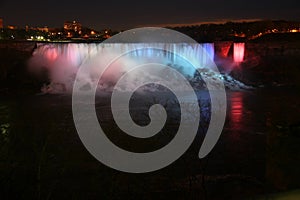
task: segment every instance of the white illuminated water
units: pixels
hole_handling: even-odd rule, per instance
[[[43,91],[48,92],[58,92],[71,91],[76,74],[79,67],[93,61],[97,60],[93,67],[89,71],[89,75],[83,78],[93,81],[100,71],[106,67],[105,63],[120,57],[126,57],[120,62],[115,63],[105,71],[102,82],[100,81],[101,86],[106,88],[113,82],[115,83],[120,76],[126,71],[136,65],[146,63],[158,63],[172,67],[178,70],[184,75],[188,77],[193,77],[196,69],[207,69],[209,70],[213,68],[212,64],[214,60],[215,52],[213,43],[197,44],[173,43],[159,43],[155,44],[139,43],[127,43],[123,44],[119,43],[78,43],[69,43],[65,44],[61,43],[54,43],[50,44],[39,44],[33,54],[30,64],[31,68],[37,71],[43,69],[47,69],[51,84]],[[134,87],[134,83],[131,83],[131,88]],[[237,52],[241,54],[240,47]],[[234,53],[235,62],[237,55]],[[240,62],[241,55],[238,58]],[[149,74],[152,68],[149,68]]]

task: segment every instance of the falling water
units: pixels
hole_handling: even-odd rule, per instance
[[[46,68],[49,73],[49,76],[52,83],[58,84],[63,84],[66,90],[71,90],[75,75],[77,70],[83,64],[92,60],[96,57],[101,57],[102,60],[98,61],[97,66],[98,69],[91,69],[91,74],[97,74],[97,71],[106,67],[103,63],[125,54],[126,59],[124,60],[107,73],[107,79],[116,79],[118,75],[139,63],[148,63],[155,62],[174,67],[184,75],[189,76],[193,76],[195,72],[196,68],[210,68],[214,57],[214,43],[200,44],[188,44],[182,43],[178,44],[166,43],[149,44],[145,43],[129,43],[123,44],[119,43],[83,44],[78,44],[71,43],[67,44],[39,44],[37,49],[34,51],[32,59],[29,61],[34,68]],[[192,63],[197,66],[191,66]]]
[[[205,64],[203,63],[208,63],[214,60],[215,51],[214,46],[214,44],[212,43],[206,43],[202,44],[203,49],[206,51],[206,54],[203,54],[202,57],[202,63]]]
[[[243,62],[244,58],[245,47],[245,43],[234,43],[234,61],[235,63],[239,63]]]
[[[151,43],[151,49],[149,44],[136,43],[138,44],[130,43],[132,44],[44,44],[38,45],[38,47],[33,54],[36,57],[44,57],[47,63],[63,58],[65,60],[71,65],[77,65],[78,68],[85,59],[90,58],[98,54],[105,54],[112,51],[117,54],[117,53],[126,52],[131,46],[135,47],[136,51],[131,53],[132,58],[136,59],[142,56],[152,58],[152,57],[163,56],[165,60],[174,64],[181,64],[176,62],[179,55],[185,58],[193,58],[197,60],[198,66],[203,68],[208,66],[210,62],[214,60],[214,43],[206,43],[201,45],[197,44],[154,44],[154,49]],[[154,51],[155,48],[164,50],[164,54],[157,55],[157,52]],[[142,52],[141,49],[148,49]]]
[[[121,43],[79,44],[71,43],[67,44],[55,43],[50,44],[40,44],[34,52],[29,64],[34,72],[40,71],[45,72],[50,80],[50,84],[45,87],[41,90],[47,93],[58,93],[71,92],[76,75],[79,67],[84,66],[88,63],[88,68],[87,72],[82,79],[87,80],[92,84],[97,83],[100,90],[105,89],[110,89],[126,71],[128,71],[139,65],[147,63],[159,63],[174,68],[188,78],[193,78],[195,74],[196,69],[204,69],[202,76],[215,76],[220,79],[224,80],[220,75],[214,74],[214,67],[215,51],[213,43],[197,44],[178,43],[174,44],[170,43],[163,44],[163,43],[150,44],[146,43]],[[244,43],[236,43],[234,46],[234,62],[239,63],[243,61],[244,53]],[[141,74],[131,76],[123,90],[129,90],[135,87],[135,81],[137,75],[140,79]],[[246,87],[225,74],[223,76],[228,76],[226,80],[233,80],[226,83],[228,88]],[[150,66],[148,70],[142,73],[142,76],[150,76],[153,71]],[[106,69],[108,63],[117,58],[122,58],[110,65]],[[96,82],[100,76],[100,81]]]

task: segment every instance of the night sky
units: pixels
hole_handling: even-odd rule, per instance
[[[41,0],[22,1],[6,0],[0,0],[0,18],[3,18],[4,25],[16,25],[23,28],[25,25],[36,26],[62,27],[65,20],[76,20],[82,23],[83,26],[99,29],[107,28],[118,29],[125,29],[144,26],[164,26],[174,24],[192,24],[196,23],[226,21],[232,20],[259,19],[272,19],[295,20],[300,21],[300,3],[296,0],[254,0],[250,1],[240,0],[209,0],[205,1],[197,0],[174,0],[170,1],[160,0],[104,0],[94,0],[68,1],[61,1],[53,0],[49,1]]]

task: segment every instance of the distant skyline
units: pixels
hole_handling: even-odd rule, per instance
[[[160,0],[145,1],[137,0],[131,0],[123,1],[119,0],[103,2],[99,0],[82,1],[77,3],[74,1],[58,1],[54,0],[50,1],[40,1],[36,0],[16,2],[17,1],[0,0],[0,18],[2,18],[5,26],[10,25],[15,25],[19,27],[25,27],[25,25],[36,26],[62,27],[64,22],[75,20],[80,22],[83,26],[98,29],[111,28],[115,30],[127,29],[145,26],[160,26],[187,25],[214,22],[238,21],[261,20],[269,19],[276,20],[289,20],[300,21],[300,1],[290,0],[281,1],[277,0],[253,0],[249,2],[238,0],[209,0],[205,1],[197,0],[185,0],[183,1],[175,0],[168,2]]]

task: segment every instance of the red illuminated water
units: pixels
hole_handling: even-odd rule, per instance
[[[234,62],[239,63],[243,62],[244,58],[245,47],[245,43],[234,43]]]

